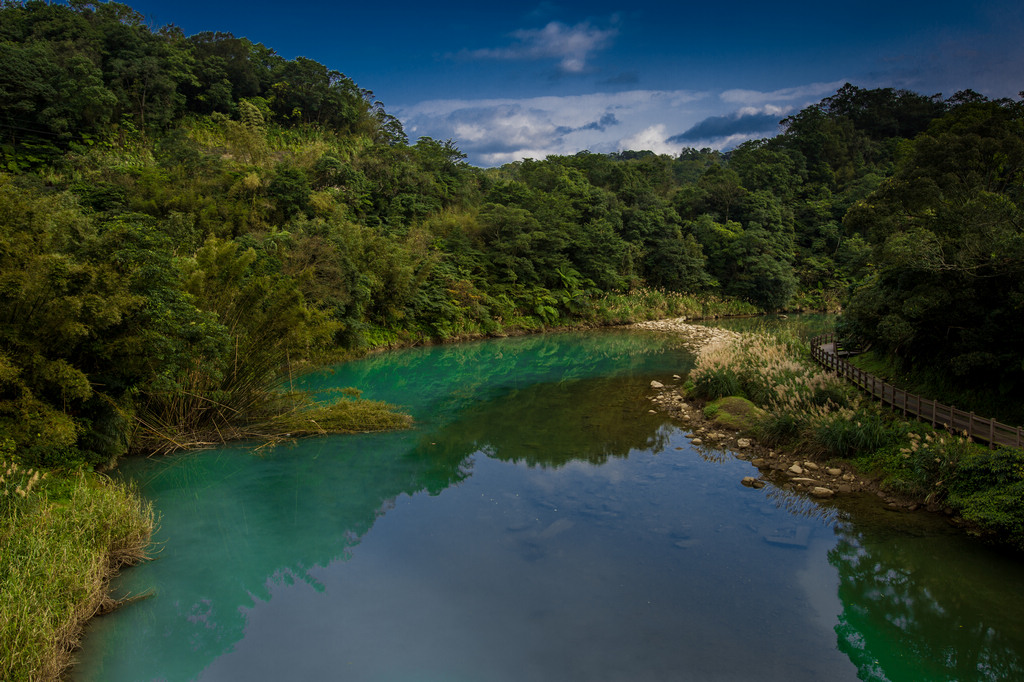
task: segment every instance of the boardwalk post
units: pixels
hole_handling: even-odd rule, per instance
[[[990,449],[996,449],[995,435],[995,431],[996,419],[989,419],[989,445]]]

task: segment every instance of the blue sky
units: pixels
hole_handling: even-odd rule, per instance
[[[991,97],[1015,97],[1024,87],[1024,2],[1003,0],[971,2],[900,0],[833,3],[591,1],[516,3],[458,2],[280,2],[223,0],[127,1],[155,27],[173,23],[190,35],[203,30],[227,31],[262,43],[288,59],[303,55],[342,72],[373,92],[403,123],[412,142],[422,135],[453,140],[473,164],[485,166],[588,149],[601,153],[635,148],[674,154],[684,147],[730,148],[744,139],[774,135],[779,119],[831,94],[846,81],[862,87],[898,87],[930,95],[971,88]]]

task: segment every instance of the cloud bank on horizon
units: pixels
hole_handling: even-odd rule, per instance
[[[779,132],[781,119],[835,92],[846,81],[842,80],[771,92],[729,90],[719,93],[678,90],[636,90],[578,95],[469,100],[432,100],[398,108],[394,112],[403,122],[411,140],[422,136],[454,140],[472,164],[494,166],[528,158],[541,159],[549,155],[570,155],[582,150],[603,153],[631,150],[647,150],[662,154],[677,154],[686,147],[729,149],[746,140],[773,136]],[[713,112],[732,109],[727,115]]]

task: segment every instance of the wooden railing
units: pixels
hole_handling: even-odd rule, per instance
[[[954,433],[966,434],[976,441],[983,441],[993,448],[999,445],[1018,447],[1024,446],[1024,428],[1008,425],[948,406],[899,389],[858,368],[841,358],[842,346],[834,333],[827,333],[811,338],[810,343],[812,356],[818,363],[842,376],[896,411],[929,423],[934,427],[943,427]]]

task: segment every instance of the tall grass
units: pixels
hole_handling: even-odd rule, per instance
[[[141,561],[154,524],[152,506],[141,502],[132,489],[95,474],[77,473],[64,476],[25,469],[10,461],[0,463],[0,645],[0,680],[55,680],[68,665],[85,621],[100,611],[115,605],[107,594],[108,579],[119,567]]]
[[[830,404],[839,407],[848,406],[851,395],[840,379],[800,359],[801,343],[794,339],[782,339],[765,334],[758,333],[718,339],[707,346],[700,353],[695,367],[690,374],[697,396],[707,399],[714,399],[728,395],[740,395],[765,408],[794,412]]]

